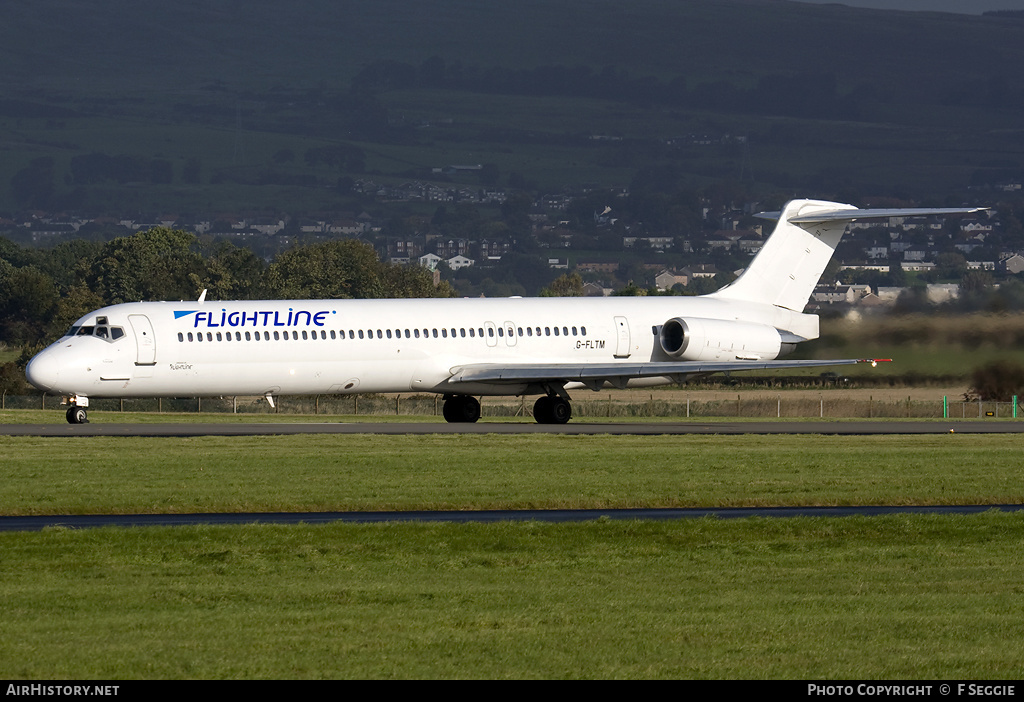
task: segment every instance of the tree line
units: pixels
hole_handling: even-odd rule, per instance
[[[23,366],[38,349],[60,337],[81,316],[103,306],[135,301],[196,299],[206,289],[209,300],[429,297],[449,297],[455,293],[446,281],[435,286],[433,274],[424,268],[402,266],[380,261],[372,245],[356,240],[336,240],[295,247],[284,252],[268,263],[249,250],[226,242],[204,242],[190,232],[165,228],[154,228],[134,235],[117,238],[105,243],[82,240],[65,241],[50,249],[27,248],[0,237],[0,346],[24,349],[20,360],[6,363],[0,373],[0,390],[23,390]]]

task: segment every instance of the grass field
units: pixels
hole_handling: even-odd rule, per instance
[[[64,531],[0,535],[5,567],[0,572],[0,674],[9,679],[248,678],[656,678],[989,679],[1018,677],[1024,662],[1021,574],[1024,520],[1015,515],[993,513],[968,517],[928,517],[550,524],[308,526]]]
[[[0,677],[33,679],[228,678],[1016,678],[1024,665],[1022,515],[993,512],[972,516],[903,516],[870,518],[701,520],[666,522],[327,525],[108,529],[0,533]],[[698,436],[681,437],[435,436],[331,436],[169,439],[119,438],[1,438],[0,512],[4,514],[605,506],[1001,503],[1024,502],[1024,469],[1017,436],[844,437]]]
[[[1018,456],[1019,436],[954,434],[933,436],[613,436],[433,435],[419,436],[323,435],[260,437],[140,438],[0,438],[0,451],[5,457],[0,493],[0,508],[4,514],[101,513],[178,513],[216,511],[288,511],[543,508],[594,508],[714,506],[996,503],[1024,503],[1024,464]]]

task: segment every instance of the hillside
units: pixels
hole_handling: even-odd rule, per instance
[[[844,189],[873,194],[939,198],[1021,170],[1024,144],[1018,113],[1024,105],[1024,22],[1010,18],[881,11],[770,0],[638,0],[627,5],[609,0],[521,1],[473,0],[364,0],[281,3],[270,0],[187,0],[172,4],[129,1],[41,0],[7,10],[0,52],[0,212],[44,208],[205,210],[256,206],[294,210],[338,207],[337,179],[372,175],[378,180],[428,177],[433,169],[455,163],[492,163],[500,176],[551,190],[582,183],[627,186],[644,168],[667,167],[695,183],[745,179],[754,190],[833,196]],[[311,149],[340,146],[351,151],[331,164],[304,156]],[[712,148],[692,148],[694,137],[710,136]]]

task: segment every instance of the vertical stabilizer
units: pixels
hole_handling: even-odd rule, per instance
[[[813,222],[815,213],[836,213],[847,210],[857,210],[851,205],[817,200],[795,200],[786,204],[779,217],[776,227],[757,255],[736,281],[714,293],[710,297],[770,304],[798,312],[803,310],[842,236],[850,218]],[[794,217],[801,219],[799,223],[793,222]]]

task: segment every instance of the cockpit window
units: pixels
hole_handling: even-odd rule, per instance
[[[93,336],[101,338],[109,342],[114,342],[126,335],[122,327],[111,326],[105,325],[94,325],[73,326],[66,334],[67,337],[81,336]]]

